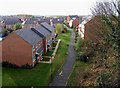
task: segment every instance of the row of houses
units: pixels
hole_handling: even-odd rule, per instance
[[[99,43],[99,40],[104,36],[104,32],[107,31],[105,30],[109,28],[105,25],[104,21],[102,21],[100,16],[95,16],[91,18],[87,18],[86,20],[83,20],[79,26],[80,27],[76,30],[78,30],[78,34],[79,34],[81,38],[87,41],[92,41],[98,43]]]
[[[76,15],[71,15],[67,17],[67,21],[70,27],[77,29],[76,30],[77,33],[78,31],[79,36],[84,40],[88,41],[99,42],[99,41],[102,36],[104,30],[105,32],[105,28],[106,30],[107,28],[104,22],[102,20],[101,22],[101,17],[100,16],[96,16],[92,17],[93,16],[88,16],[84,17],[86,16],[81,17],[81,18]]]
[[[4,16],[0,17],[0,23],[3,28],[12,28],[14,24],[19,23],[23,25],[23,28],[27,28],[32,26],[30,25],[34,26],[38,24],[40,24],[44,22],[46,22],[52,26],[56,26],[54,25],[58,23],[63,23],[64,22],[64,18],[62,17],[56,17],[58,18],[50,17],[33,17],[19,16]]]
[[[10,34],[2,40],[2,61],[5,62],[11,63],[21,67],[22,66],[27,64],[31,66],[34,66],[36,62],[37,63],[40,60],[42,60],[42,55],[48,51],[48,50],[52,49],[52,42],[53,42],[55,38],[54,27],[53,27],[47,23],[45,22],[41,23],[40,25],[27,28],[23,28],[15,31]]]

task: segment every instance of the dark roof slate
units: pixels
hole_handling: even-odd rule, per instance
[[[47,37],[51,34],[50,31],[49,31],[45,28],[41,26],[37,26],[32,28],[36,29],[39,33],[40,33],[46,37]]]
[[[42,26],[51,32],[55,31],[54,30],[54,27],[50,26],[48,23],[44,22],[40,24],[42,25]]]
[[[78,15],[70,15],[68,16],[72,19],[73,18],[78,18],[79,19]]]
[[[32,32],[31,28],[25,28],[27,29],[22,29],[15,31],[15,33],[27,42],[32,45],[33,45],[42,40],[42,37],[41,37],[33,31]]]
[[[21,21],[16,17],[11,17],[3,16],[2,19],[6,25],[12,25],[17,23],[21,23]]]

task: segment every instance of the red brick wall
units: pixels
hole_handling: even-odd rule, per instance
[[[67,20],[68,23],[71,19],[68,15]]]
[[[46,53],[47,51],[46,50],[46,46],[47,42],[46,38],[43,38],[43,52]]]
[[[98,18],[97,16],[93,18],[91,20],[85,24],[85,40],[90,41],[98,42],[101,37],[102,39],[102,34],[100,33],[103,33],[107,28],[105,24],[105,23],[102,22],[99,16]]]
[[[73,27],[77,27],[80,23],[81,22],[77,19],[75,19],[74,21],[73,19],[72,25],[73,23]]]
[[[24,65],[28,63],[30,65],[32,65],[33,61],[32,63],[32,46],[30,45],[25,41],[17,35],[14,33],[10,34],[9,37],[8,35],[4,41],[3,39],[2,46],[2,53],[3,51],[2,55],[4,55],[2,57],[3,61],[7,61],[13,64],[15,64],[19,66],[20,66]]]

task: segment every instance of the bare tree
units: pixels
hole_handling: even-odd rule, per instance
[[[103,1],[99,2],[96,2],[96,3],[91,9],[93,15],[103,15],[108,16],[115,15],[116,17],[117,14],[120,15],[120,10],[119,6],[120,8],[119,4],[120,6],[119,2],[112,1],[106,2],[107,1]]]

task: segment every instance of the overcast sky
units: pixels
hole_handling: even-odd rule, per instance
[[[91,13],[90,9],[93,4],[94,3],[96,3],[94,2],[99,0],[0,0],[0,15],[9,15],[24,14],[39,15],[87,15],[91,14]]]

